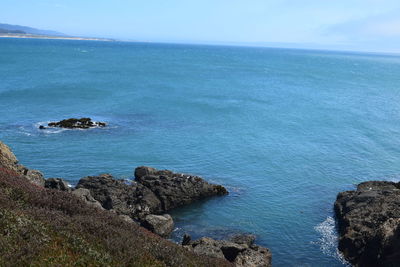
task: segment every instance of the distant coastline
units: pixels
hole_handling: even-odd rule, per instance
[[[53,36],[47,35],[27,34],[23,34],[5,33],[0,33],[0,38],[20,38],[39,39],[53,39],[72,40],[80,40],[99,41],[115,41],[114,39],[100,38],[88,37],[84,37],[64,36]]]

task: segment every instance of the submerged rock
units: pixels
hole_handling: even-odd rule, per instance
[[[259,246],[253,244],[254,240],[252,235],[247,236],[241,235],[241,237],[232,239],[230,241],[222,240],[215,240],[211,238],[205,237],[195,241],[190,241],[190,236],[185,235],[185,239],[182,243],[183,246],[197,254],[224,259],[234,263],[235,266],[248,267],[267,267],[271,266],[272,255],[269,249]],[[236,239],[238,243],[231,241]]]
[[[161,203],[162,211],[167,211],[174,208],[192,203],[193,202],[205,198],[213,196],[220,196],[228,194],[228,191],[222,186],[208,183],[200,177],[178,173],[174,173],[168,170],[158,170],[148,167],[142,166],[135,169],[135,180],[150,189],[157,197]]]
[[[167,237],[170,235],[174,228],[174,223],[172,217],[168,214],[160,215],[156,215],[150,214],[152,215],[147,215],[141,223],[141,227],[142,226],[151,231],[157,234],[162,237]]]
[[[74,118],[69,118],[71,119],[67,119],[56,122],[52,122],[48,123],[48,127],[56,127],[73,129],[75,128],[82,129],[86,129],[96,127],[103,127],[107,126],[105,122],[100,122],[92,121],[91,118],[82,118],[78,119]],[[42,125],[41,125],[40,124],[39,129],[45,129],[48,128]]]
[[[400,266],[400,183],[380,181],[372,181],[359,184],[356,190],[343,192],[338,194],[335,204],[335,211],[338,222],[339,230],[339,249],[347,260],[355,266]]]
[[[25,178],[34,184],[41,186],[44,186],[45,180],[43,175],[40,171],[36,170],[33,170],[29,169],[22,165],[18,163],[18,161],[16,157],[9,147],[2,142],[0,140],[0,168],[9,171],[11,171]]]

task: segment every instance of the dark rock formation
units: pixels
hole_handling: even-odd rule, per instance
[[[34,170],[29,169],[22,165],[18,163],[18,161],[16,157],[9,147],[0,141],[0,168],[1,168],[14,172],[19,175],[27,179],[34,184],[41,186],[44,186],[45,180],[43,175],[40,171]]]
[[[174,223],[172,217],[168,214],[160,215],[156,215],[150,214],[152,215],[147,215],[141,223],[141,227],[142,226],[147,229],[154,233],[155,233],[162,237],[167,237],[170,235],[174,228]]]
[[[190,241],[190,236],[186,235],[185,239],[182,243],[183,246],[189,250],[199,255],[204,255],[217,258],[225,259],[231,262],[236,266],[245,267],[266,267],[271,266],[272,255],[268,249],[253,244],[254,240],[254,235],[247,236],[243,235],[234,238],[230,241],[222,240],[216,240],[206,237],[200,239],[195,241]],[[231,241],[236,239],[238,243]]]
[[[45,182],[44,186],[47,188],[52,189],[54,189],[62,191],[71,191],[71,189],[68,183],[64,180],[60,178],[48,178]]]
[[[91,176],[83,178],[77,184],[76,188],[84,188],[89,190],[91,195],[102,205],[102,207],[108,210],[114,210],[119,214],[127,215],[136,220],[142,220],[146,215],[155,214],[162,212],[161,205],[159,200],[152,191],[141,184],[134,182],[128,185],[125,181],[114,179],[110,174],[105,174],[98,176]]]
[[[227,190],[223,186],[210,184],[199,177],[173,173],[169,171],[158,171],[155,169],[147,167],[138,167],[135,171],[136,181],[129,183],[129,184],[122,180],[114,179],[110,174],[105,174],[98,176],[91,176],[83,178],[78,183],[77,188],[85,188],[89,190],[91,194],[105,209],[114,210],[119,214],[125,214],[136,220],[142,221],[148,214],[162,214],[169,210],[192,202],[196,200],[211,196],[227,194]]]
[[[166,221],[163,216],[156,216],[164,213],[169,210],[192,202],[204,198],[219,195],[224,195],[228,193],[224,187],[219,185],[209,184],[200,177],[173,173],[167,170],[161,171],[147,167],[138,167],[135,171],[136,181],[130,182],[114,179],[110,174],[105,174],[98,176],[91,176],[83,178],[78,182],[77,188],[84,188],[89,190],[91,195],[100,203],[102,207],[108,210],[112,210],[121,215],[126,215],[137,221],[150,230],[164,237],[169,235],[173,228],[173,222],[169,215]]]
[[[187,234],[184,234],[182,241],[182,246],[190,245],[191,240],[191,236]]]
[[[335,204],[335,211],[338,222],[339,230],[339,249],[350,263],[356,266],[400,266],[400,183],[387,182],[381,181],[363,182],[357,186],[357,190],[343,192],[338,194]]]
[[[74,118],[69,118],[71,119],[67,119],[56,122],[52,122],[48,123],[48,127],[56,127],[73,129],[75,128],[82,129],[86,129],[96,127],[105,127],[107,123],[101,122],[92,121],[91,118],[82,118],[78,119]],[[46,129],[46,127],[40,124],[39,129]]]
[[[135,169],[135,178],[137,182],[142,184],[151,190],[157,197],[161,203],[162,210],[165,211],[181,206],[186,205],[198,200],[208,197],[228,194],[228,191],[222,186],[209,183],[197,176],[176,173],[166,170],[161,170],[159,171],[153,168],[141,166]]]

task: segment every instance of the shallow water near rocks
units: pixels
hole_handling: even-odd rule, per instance
[[[336,250],[337,238],[333,216],[333,204],[338,192],[351,189],[359,182],[376,179],[400,181],[400,56],[390,55],[260,48],[226,47],[108,42],[44,40],[0,39],[0,139],[11,146],[22,164],[40,170],[48,177],[62,177],[74,184],[83,176],[109,172],[120,178],[132,179],[135,166],[145,165],[198,175],[210,181],[226,185],[231,193],[228,197],[213,198],[173,211],[176,227],[172,238],[177,242],[186,231],[196,238],[202,236],[225,238],[237,232],[257,234],[257,243],[272,249],[274,266],[346,266]],[[87,117],[109,123],[109,127],[84,130],[51,129],[39,130],[39,124],[71,117]]]

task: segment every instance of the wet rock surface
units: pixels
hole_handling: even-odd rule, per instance
[[[67,119],[56,122],[50,122],[47,127],[42,125],[39,126],[39,129],[45,129],[51,127],[55,127],[73,129],[75,128],[80,129],[85,129],[97,127],[105,127],[107,123],[103,122],[98,122],[94,121],[93,122],[91,118],[79,118],[81,119],[73,118],[69,118],[71,119]]]
[[[19,163],[16,157],[9,147],[2,142],[0,140],[0,168],[10,171],[14,172],[30,181],[30,182],[39,186],[44,186],[45,182],[44,176],[43,175],[40,171],[36,170],[32,170],[20,164]]]
[[[335,212],[339,228],[339,249],[350,263],[356,266],[400,266],[400,183],[380,181],[371,181],[359,184],[356,190],[343,192],[338,194],[335,204]]]
[[[254,241],[255,237],[252,235],[240,235],[229,240],[216,240],[206,237],[193,241],[190,240],[190,236],[185,235],[182,244],[187,249],[192,251],[196,254],[225,259],[231,262],[236,266],[251,267],[266,267],[271,266],[272,255],[269,249],[260,246],[254,245]]]

